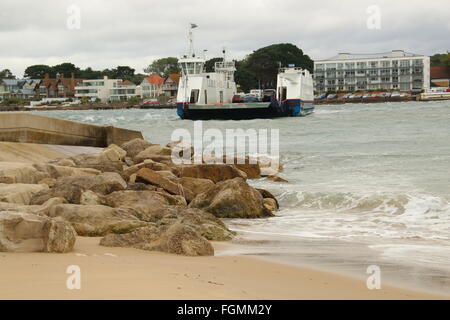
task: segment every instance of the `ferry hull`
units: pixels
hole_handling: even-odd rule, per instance
[[[237,120],[258,119],[262,119],[284,117],[305,116],[314,112],[314,106],[312,101],[305,101],[298,99],[294,99],[290,100],[286,100],[280,103],[277,101],[257,103],[241,103],[209,105],[190,105],[186,103],[177,103],[177,114],[181,119],[200,120],[211,120],[215,119],[220,120]]]

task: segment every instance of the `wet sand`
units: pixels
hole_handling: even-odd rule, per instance
[[[371,266],[376,266],[380,268],[382,286],[386,284],[415,291],[429,292],[450,297],[450,270],[445,265],[425,263],[418,261],[412,262],[410,256],[415,251],[406,251],[404,256],[395,251],[393,256],[384,254],[384,252],[373,248],[370,244],[356,241],[343,241],[339,239],[330,239],[314,238],[306,239],[301,237],[261,234],[248,232],[238,232],[237,236],[231,241],[222,246],[219,254],[223,256],[251,256],[259,259],[303,267],[307,267],[328,272],[336,273],[363,280],[369,276],[367,269]],[[404,241],[410,246],[412,241]],[[379,245],[383,246],[381,241]]]
[[[85,238],[79,237],[74,252],[66,254],[24,253],[0,253],[0,288],[0,299],[446,299],[444,296],[386,286],[382,286],[381,290],[368,290],[365,281],[341,275],[308,268],[260,260],[254,257],[232,256],[220,256],[220,252],[226,248],[227,244],[215,243],[217,257],[186,257],[145,251],[129,248],[111,248],[98,246],[99,238]],[[68,290],[65,284],[69,276],[66,272],[69,265],[78,265],[81,271],[81,290]]]

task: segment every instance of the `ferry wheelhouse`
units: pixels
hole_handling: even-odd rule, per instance
[[[280,70],[277,79],[276,95],[270,97],[269,101],[233,103],[233,97],[238,93],[234,79],[234,74],[236,70],[234,61],[228,61],[224,50],[223,62],[215,62],[214,72],[207,73],[204,69],[206,61],[204,57],[197,57],[192,48],[192,32],[190,32],[190,47],[189,54],[182,57],[179,61],[182,71],[182,76],[179,83],[177,98],[177,113],[180,118],[196,120],[223,119],[231,119],[238,120],[243,119],[266,118],[297,116],[304,116],[314,111],[313,98],[313,82],[311,74],[306,70],[292,66]]]

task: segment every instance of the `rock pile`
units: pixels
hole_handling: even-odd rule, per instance
[[[171,158],[172,153],[193,155],[193,148],[184,143],[171,143],[165,146],[150,143],[141,139],[134,139],[120,146],[112,145],[95,154],[83,155],[37,164],[0,163],[0,251],[58,252],[62,253],[72,251],[77,236],[102,237],[100,244],[106,246],[132,247],[142,249],[194,256],[215,254],[210,241],[223,241],[232,239],[233,234],[219,218],[257,218],[273,216],[273,212],[278,209],[278,201],[267,191],[251,187],[245,180],[262,177],[260,163],[252,164],[248,163],[212,164],[207,163],[184,165],[175,164]]]

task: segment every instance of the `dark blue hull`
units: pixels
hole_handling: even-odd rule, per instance
[[[217,105],[192,106],[191,109],[188,103],[177,103],[177,114],[181,119],[200,120],[210,120],[214,119],[223,120],[235,120],[258,119],[285,117],[305,116],[314,112],[314,106],[313,101],[308,101],[297,99],[292,99],[281,102],[275,100],[265,103],[257,103]]]

